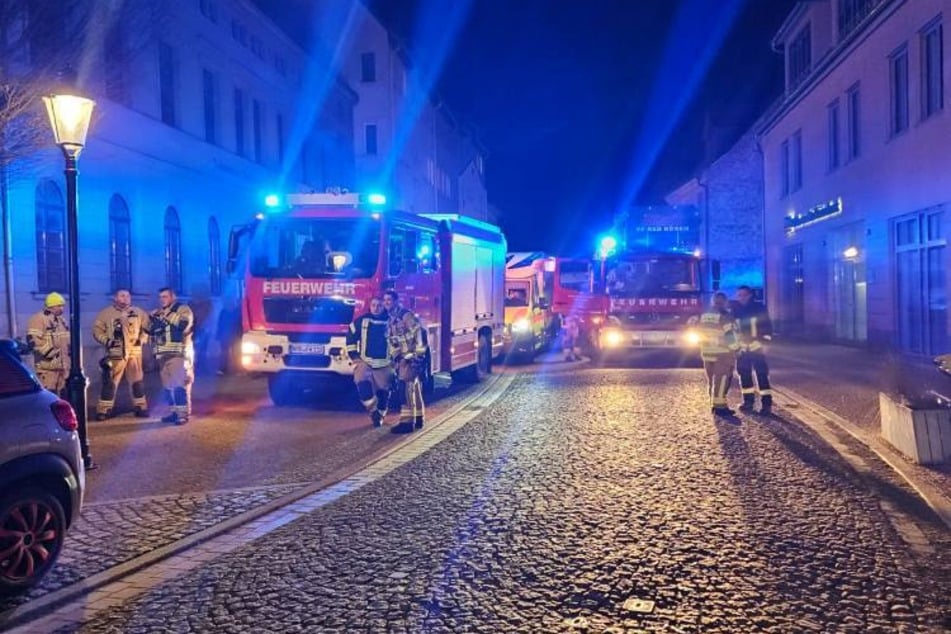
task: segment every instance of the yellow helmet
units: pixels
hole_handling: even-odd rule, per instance
[[[65,306],[65,301],[64,297],[60,294],[56,292],[51,292],[46,296],[44,304],[46,308],[50,308],[58,306]]]

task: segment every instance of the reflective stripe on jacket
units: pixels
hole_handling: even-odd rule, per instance
[[[748,351],[753,351],[761,349],[764,342],[771,339],[773,332],[771,321],[765,306],[758,302],[752,301],[748,305],[737,304],[733,310],[733,316],[736,321],[736,326],[741,349]]]
[[[388,319],[385,312],[377,316],[367,312],[350,324],[346,340],[348,354],[355,353],[371,368],[383,368],[389,366],[392,361],[387,337],[388,329]]]
[[[416,315],[411,311],[402,307],[397,307],[389,317],[388,332],[391,356],[395,359],[399,358],[410,359],[423,356],[426,352],[421,323]]]
[[[96,317],[92,330],[94,339],[105,347],[109,358],[120,359],[127,359],[131,357],[142,357],[142,344],[148,340],[147,331],[149,319],[145,311],[138,307],[132,306],[122,309],[113,305],[103,309]]]
[[[32,347],[34,356],[34,365],[37,370],[68,370],[70,357],[70,334],[67,322],[62,315],[58,316],[45,309],[30,317],[27,327],[27,338]]]
[[[187,305],[176,302],[167,308],[158,310],[153,313],[151,320],[151,332],[154,338],[154,351],[156,355],[164,355],[184,356],[191,351],[194,322],[194,317],[192,311]]]

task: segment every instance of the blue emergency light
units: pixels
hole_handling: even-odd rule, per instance
[[[370,205],[379,206],[385,205],[387,201],[386,195],[379,193],[370,193],[367,197],[367,201]]]
[[[264,200],[265,206],[269,208],[277,208],[280,204],[280,196],[272,193],[267,195]]]

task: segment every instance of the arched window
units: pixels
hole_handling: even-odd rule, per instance
[[[123,198],[115,193],[110,199],[109,208],[109,242],[110,264],[110,284],[112,292],[121,289],[132,290],[131,266],[131,223],[129,209]]]
[[[183,289],[182,278],[182,259],[181,228],[179,217],[175,208],[170,206],[166,209],[164,226],[165,242],[165,255],[166,285],[177,293],[181,293]]]
[[[36,246],[38,290],[42,292],[56,291],[63,292],[67,290],[67,265],[66,220],[64,200],[61,190],[52,180],[44,179],[38,183],[35,192]]]
[[[216,218],[212,216],[209,220],[208,228],[209,250],[209,261],[210,287],[212,295],[216,296],[220,296],[221,292],[222,280],[220,233],[218,224]]]

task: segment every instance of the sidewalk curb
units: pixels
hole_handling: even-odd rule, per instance
[[[951,499],[935,487],[917,478],[908,468],[902,456],[879,441],[878,437],[863,430],[854,424],[831,411],[788,388],[773,389],[774,393],[797,404],[801,407],[844,431],[864,445],[907,482],[941,520],[950,531],[951,529]],[[801,421],[808,425],[809,421]]]
[[[90,576],[60,589],[41,596],[0,614],[0,630],[26,625],[39,619],[85,595],[211,540],[308,497],[340,484],[387,458],[408,445],[423,441],[444,423],[473,407],[473,404],[489,395],[498,386],[502,386],[493,401],[506,391],[517,374],[493,374],[469,397],[427,423],[426,427],[420,432],[405,436],[382,453],[356,464],[343,475],[331,481],[326,480],[303,487],[261,506],[251,509],[198,532]]]

